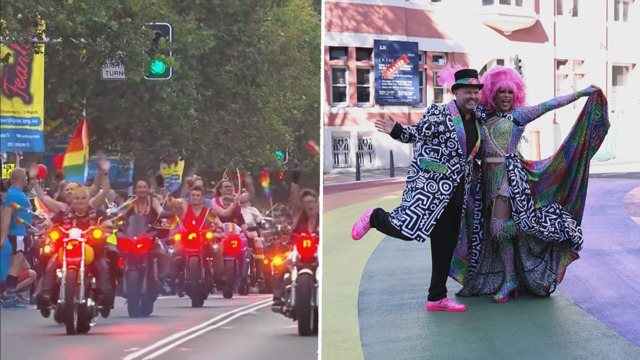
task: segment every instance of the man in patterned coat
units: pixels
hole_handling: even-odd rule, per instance
[[[410,166],[400,205],[389,213],[380,208],[371,208],[353,225],[352,238],[359,241],[372,227],[389,236],[408,241],[415,240],[422,242],[431,239],[432,274],[427,303],[427,310],[464,311],[466,307],[447,298],[446,283],[454,250],[460,234],[465,198],[472,184],[472,177],[476,155],[480,144],[480,131],[474,114],[480,98],[479,91],[483,85],[479,83],[477,70],[472,69],[461,69],[454,74],[456,82],[450,87],[456,99],[448,104],[430,106],[416,125],[403,126],[393,120],[377,119],[375,125],[379,131],[389,134],[395,139],[405,143],[420,142],[419,151],[415,154]]]

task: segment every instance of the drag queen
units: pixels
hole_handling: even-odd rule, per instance
[[[464,286],[457,295],[466,296],[493,296],[495,302],[506,302],[513,290],[517,296],[518,288],[540,296],[548,296],[562,279],[567,265],[578,258],[578,253],[582,246],[581,220],[584,208],[590,160],[603,141],[609,127],[606,98],[598,87],[592,86],[569,95],[560,96],[535,106],[525,106],[525,84],[514,69],[497,66],[487,71],[480,81],[484,84],[477,113],[481,126],[481,142],[482,170],[476,182],[476,190],[466,199],[468,206],[465,234],[455,251],[450,275]],[[518,154],[518,147],[526,125],[549,111],[565,106],[588,95],[587,102],[572,129],[560,148],[552,157],[538,161],[527,161]]]

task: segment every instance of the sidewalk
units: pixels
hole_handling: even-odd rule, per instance
[[[390,169],[379,169],[361,168],[360,181],[356,181],[355,170],[355,168],[339,169],[323,175],[323,184],[325,187],[330,186],[348,184],[354,184],[383,181],[396,182],[404,182],[409,167],[396,167],[394,171],[394,178],[390,177]],[[631,173],[636,173],[640,176],[640,159],[631,161],[631,160],[623,161],[614,159],[602,161],[598,160],[591,161],[590,174],[608,174]]]

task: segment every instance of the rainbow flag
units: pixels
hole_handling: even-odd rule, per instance
[[[83,110],[83,121],[76,129],[71,139],[64,157],[63,166],[63,170],[66,181],[77,181],[85,185],[88,171],[89,147],[89,137],[86,116],[85,112]]]

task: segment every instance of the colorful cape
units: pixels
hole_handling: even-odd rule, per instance
[[[596,91],[590,95],[574,126],[557,152],[551,157],[538,161],[525,160],[521,156],[508,158],[506,163],[517,161],[519,166],[515,167],[526,173],[526,183],[534,204],[536,215],[550,209],[557,215],[558,208],[570,217],[579,232],[586,198],[590,161],[602,143],[610,127],[607,101],[602,91]],[[450,276],[463,285],[475,271],[480,261],[484,225],[481,170],[474,180],[471,193],[467,197],[467,208],[464,215],[460,241],[454,253],[450,272]],[[563,277],[567,265],[579,257],[577,251],[582,244],[581,232],[579,238],[579,244],[564,244],[553,249],[554,245],[545,247],[538,240],[550,240],[527,234],[520,241],[518,251],[527,256],[533,256],[533,251],[540,251],[544,247],[545,254],[539,253],[534,255],[545,255],[553,263],[548,270],[554,274],[549,273],[550,277],[548,291],[552,292]],[[524,218],[530,215],[530,211],[519,214]],[[560,232],[571,232],[559,228]],[[537,219],[539,224],[546,220]],[[514,206],[514,220],[517,210]]]

